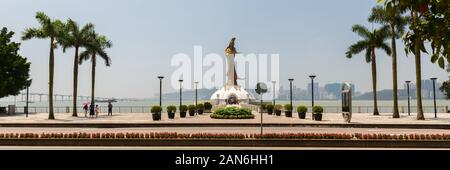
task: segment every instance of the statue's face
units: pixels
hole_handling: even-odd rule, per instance
[[[233,36],[232,41],[235,41],[236,38],[234,37]]]

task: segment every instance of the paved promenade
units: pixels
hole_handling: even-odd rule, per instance
[[[150,113],[115,113],[112,117],[105,114],[107,113],[101,113],[98,118],[92,118],[84,117],[84,114],[79,114],[79,117],[72,117],[70,113],[55,113],[56,120],[48,120],[48,113],[31,113],[27,119],[24,114],[8,115],[0,115],[0,124],[19,123],[87,123],[85,124],[94,123],[148,123],[146,124],[177,123],[181,124],[184,123],[241,123],[260,123],[260,114],[254,111],[255,119],[230,120],[224,119],[212,119],[209,117],[210,113],[191,117],[188,114],[186,118],[180,118],[178,113],[176,114],[176,118],[172,120],[168,118],[166,113],[162,113],[162,121],[153,121]],[[426,120],[416,120],[416,116],[413,112],[410,117],[406,114],[401,114],[401,118],[395,119],[392,118],[392,113],[382,113],[378,117],[368,113],[353,113],[352,120],[352,124],[437,124],[450,125],[450,113],[438,113],[438,118],[434,118],[434,113],[425,113]],[[292,118],[285,117],[283,112],[282,116],[268,115],[264,113],[264,123],[289,124],[346,124],[343,119],[341,114],[337,113],[323,113],[323,121],[315,121],[311,120],[311,113],[308,113],[306,119],[299,119],[297,113],[294,113]]]
[[[1,133],[72,133],[76,132],[95,133],[138,133],[161,132],[193,133],[235,133],[258,134],[261,132],[259,127],[184,127],[156,127],[134,128],[63,128],[51,128],[9,127],[1,127]],[[375,128],[331,128],[309,127],[264,127],[264,133],[353,133],[374,134],[372,133],[381,134],[450,134],[450,129],[397,129]]]

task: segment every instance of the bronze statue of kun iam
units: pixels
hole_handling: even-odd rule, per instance
[[[227,75],[228,78],[227,85],[231,85],[236,86],[238,85],[237,82],[238,77],[236,71],[234,60],[235,55],[239,52],[237,52],[235,46],[235,42],[236,38],[234,37],[233,37],[230,42],[228,46],[225,50],[225,53],[227,57],[228,70]]]

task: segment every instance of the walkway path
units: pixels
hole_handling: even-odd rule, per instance
[[[70,113],[55,113],[56,120],[48,120],[48,113],[38,113],[30,114],[27,119],[24,114],[8,115],[0,115],[0,124],[11,123],[156,123],[154,124],[163,123],[245,123],[260,123],[260,114],[255,112],[255,119],[232,120],[216,119],[212,119],[209,117],[210,113],[199,115],[192,117],[188,115],[186,118],[179,118],[179,113],[176,114],[176,118],[172,120],[168,119],[166,113],[163,113],[161,121],[153,121],[150,113],[117,113],[112,116],[107,116],[106,113],[101,113],[98,118],[87,118],[80,114],[79,117],[72,117]],[[391,113],[383,113],[379,116],[374,116],[367,113],[353,113],[352,123],[357,124],[443,124],[450,125],[450,113],[438,113],[438,118],[434,118],[434,113],[426,113],[425,116],[426,120],[418,121],[415,114],[410,115],[402,114],[400,119],[393,119]],[[337,113],[323,113],[323,121],[315,121],[311,120],[311,114],[308,112],[306,119],[299,119],[297,113],[294,113],[292,118],[288,118],[283,115],[281,116],[270,115],[264,114],[264,123],[295,124],[302,123],[309,124],[313,123],[322,124],[345,124],[341,114]]]

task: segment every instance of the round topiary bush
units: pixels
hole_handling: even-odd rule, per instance
[[[194,105],[188,105],[188,111],[190,116],[195,116],[196,106]]]
[[[213,106],[212,105],[210,102],[205,102],[204,104],[205,112],[210,113]]]
[[[274,110],[274,105],[270,104],[266,105],[266,108],[269,115],[272,115]]]
[[[236,107],[227,107],[225,108],[220,108],[214,111],[214,113],[210,115],[211,118],[216,119],[253,119],[254,117],[251,110],[249,109],[240,108]]]
[[[180,117],[182,118],[186,117],[186,113],[188,109],[189,108],[185,105],[181,105],[179,109],[180,111]]]
[[[197,113],[200,115],[202,115],[205,108],[203,104],[199,103],[201,104],[197,104],[196,109],[197,109]]]
[[[322,119],[323,107],[319,106],[315,106],[312,108],[313,114],[313,116],[314,120],[319,121],[323,120]]]
[[[305,119],[307,110],[308,110],[306,106],[300,105],[302,106],[298,106],[297,109],[298,114],[300,119]]]
[[[156,105],[157,106],[152,106],[151,109],[152,116],[153,120],[158,121],[156,120],[161,120],[161,113],[162,109],[161,107]]]
[[[175,108],[177,107],[173,105],[169,105],[167,108],[167,111],[169,119],[174,119],[175,117],[175,113],[177,108]]]

